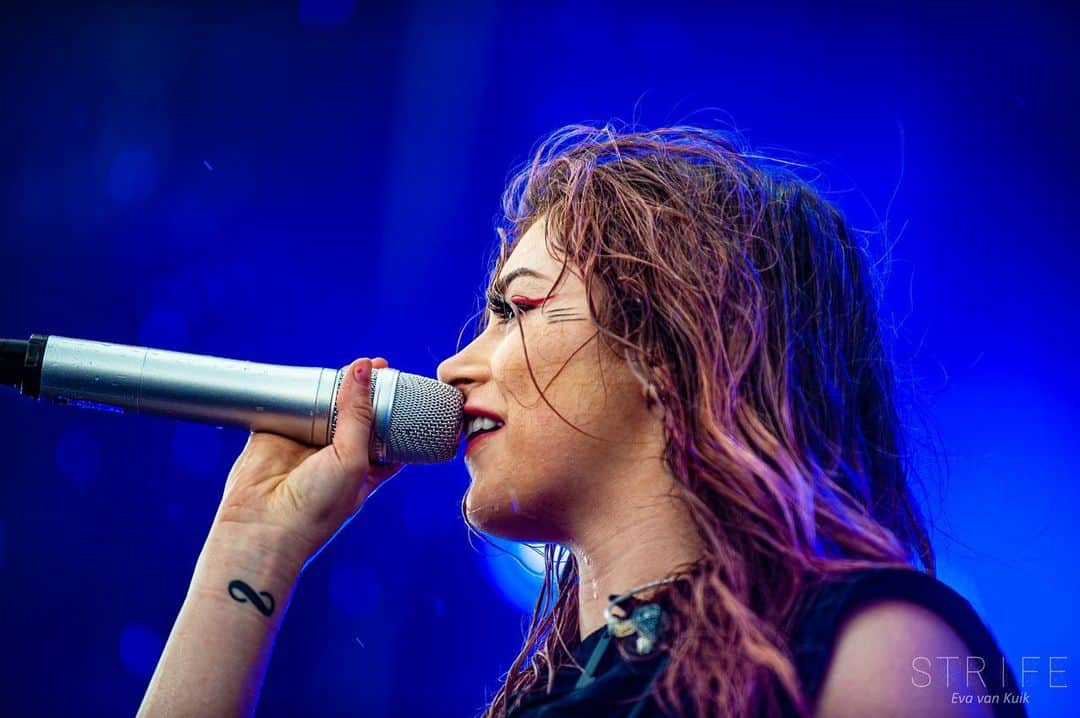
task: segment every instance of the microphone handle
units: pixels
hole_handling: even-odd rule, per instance
[[[218,425],[230,425],[279,434],[315,446],[325,446],[332,441],[336,417],[336,396],[346,369],[283,366],[51,335],[33,335],[29,341],[21,387],[24,394],[60,403],[111,411],[157,415]],[[381,460],[398,370],[386,369],[372,371],[372,401],[376,409],[372,437],[372,460]],[[34,377],[34,368],[40,369],[39,377]]]

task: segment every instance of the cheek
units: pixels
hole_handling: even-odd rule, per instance
[[[523,407],[533,407],[540,398],[536,385],[544,388],[567,353],[560,350],[560,337],[548,327],[529,327],[523,340],[520,331],[515,325],[506,329],[507,333],[491,357],[492,378],[506,398],[509,411],[513,412]],[[526,346],[528,351],[528,362],[526,358]]]
[[[567,421],[591,433],[606,435],[605,424],[628,420],[636,408],[637,382],[626,368],[609,355],[601,356],[601,346],[594,331],[585,325],[566,325],[529,326],[526,332],[527,360],[517,328],[513,326],[491,358],[492,379],[499,386],[505,400],[509,418],[517,423],[522,433],[549,443],[557,437],[572,442],[587,438],[567,425]]]

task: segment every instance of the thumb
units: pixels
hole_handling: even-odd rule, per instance
[[[333,449],[346,473],[351,476],[361,476],[369,470],[369,442],[372,429],[373,411],[371,403],[371,392],[372,360],[367,358],[360,358],[349,365],[338,391],[337,402],[337,416],[332,443]]]

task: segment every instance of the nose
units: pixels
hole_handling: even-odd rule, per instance
[[[469,385],[481,384],[487,381],[490,375],[490,366],[487,355],[482,346],[482,337],[477,337],[464,348],[440,363],[437,369],[437,378],[441,381],[461,389]]]

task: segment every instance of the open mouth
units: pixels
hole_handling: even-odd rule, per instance
[[[466,423],[464,427],[465,439],[467,444],[471,443],[476,438],[496,431],[504,426],[504,422],[484,416],[472,416]]]
[[[467,457],[469,454],[477,445],[486,441],[487,437],[495,433],[498,430],[490,430],[486,431],[481,431],[471,435],[466,440],[465,453]]]

